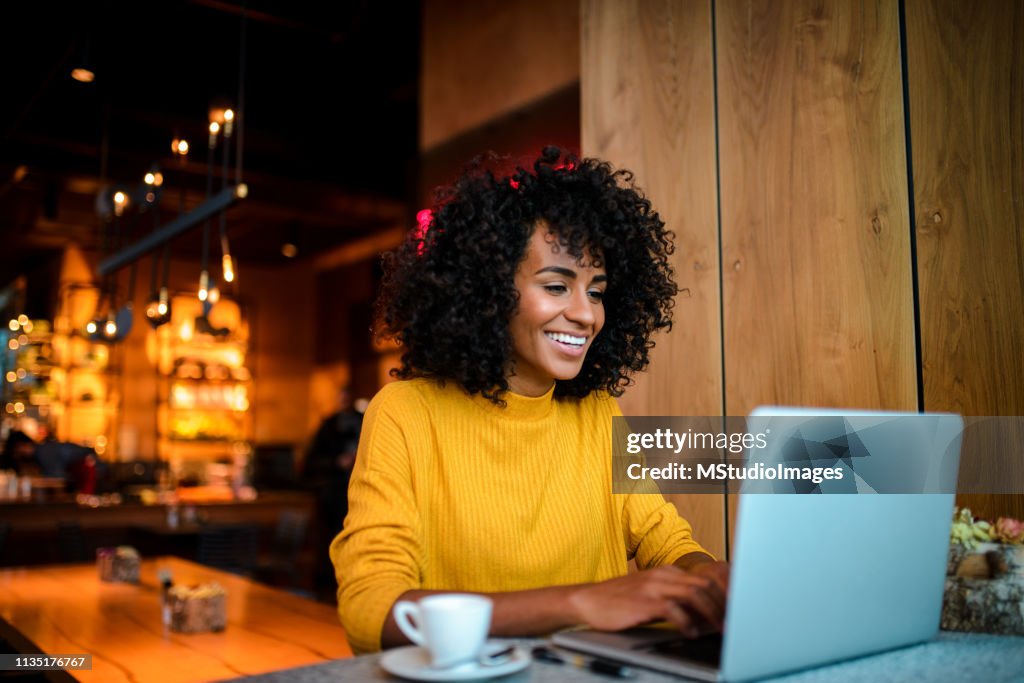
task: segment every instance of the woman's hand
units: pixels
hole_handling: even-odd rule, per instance
[[[483,594],[495,601],[490,635],[494,637],[519,637],[542,636],[563,628],[585,626],[602,630],[619,630],[657,621],[670,621],[684,634],[690,637],[722,629],[728,585],[728,565],[701,553],[693,553],[678,560],[676,565],[664,566],[597,583],[532,589],[511,592]],[[409,642],[395,623],[393,612],[389,612],[381,634],[381,644],[386,648]],[[413,590],[403,593],[398,599],[412,601],[444,591]]]
[[[728,565],[718,562],[705,562],[684,570],[676,566],[664,566],[597,583],[577,587],[569,599],[579,623],[601,630],[619,630],[661,620],[671,622],[684,634],[694,638],[707,630],[721,631],[724,621],[726,595],[728,583]]]

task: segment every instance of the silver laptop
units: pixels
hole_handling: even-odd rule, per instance
[[[745,483],[740,498],[724,634],[689,641],[670,628],[643,628],[613,633],[588,630],[567,631],[553,635],[555,645],[614,660],[706,681],[742,681],[820,665],[929,640],[937,634],[941,611],[949,536],[963,423],[958,415],[818,410],[768,407],[755,410],[748,420],[747,431],[753,433],[770,426],[777,430],[765,450],[747,453],[747,462],[779,463],[836,461],[849,464],[857,475],[821,485],[819,491],[797,494],[754,492],[759,487],[779,485],[765,482]],[[889,493],[912,490],[931,493]]]

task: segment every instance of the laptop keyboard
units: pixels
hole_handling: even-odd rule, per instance
[[[647,644],[639,648],[645,651],[702,663],[717,667],[720,662],[721,657],[722,639],[721,635],[708,635],[693,639],[675,638],[659,642]]]

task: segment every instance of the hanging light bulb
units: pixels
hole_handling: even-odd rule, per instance
[[[89,321],[85,327],[87,334],[91,335],[95,334],[98,328],[96,321]]]
[[[225,138],[231,137],[233,127],[234,113],[232,109],[228,108],[223,112],[224,124],[224,132]]]
[[[148,302],[146,310],[146,314],[148,321],[153,328],[156,329],[169,322],[171,318],[170,312],[169,295],[166,287],[161,287],[158,295]]]
[[[128,195],[122,191],[116,191],[113,196],[115,214],[120,217],[128,205],[129,201]]]
[[[82,51],[76,57],[73,63],[70,73],[71,78],[81,83],[91,83],[95,80],[95,76],[91,46],[91,35],[86,35],[83,44]]]
[[[116,323],[112,318],[108,318],[105,324],[104,329],[104,334],[109,338],[114,337],[117,333],[117,327]]]
[[[209,147],[212,149],[216,147],[216,142],[217,136],[220,130],[220,125],[217,121],[212,121],[209,125]]]
[[[231,254],[226,252],[225,252],[222,257],[223,280],[227,283],[233,282],[235,278],[234,266]]]
[[[15,319],[11,319],[8,325],[9,329],[13,332],[16,332],[19,328],[19,324],[17,320]]]
[[[199,285],[198,296],[199,301],[206,302],[209,295],[209,276],[208,271],[204,270],[201,272]]]
[[[225,283],[232,283],[235,279],[235,273],[234,262],[230,250],[230,245],[226,233],[222,233],[220,241],[222,250],[222,275]]]
[[[189,144],[187,140],[175,137],[171,145],[172,153],[183,157],[187,156],[189,149]]]
[[[158,313],[162,316],[166,316],[169,312],[168,293],[167,287],[161,287],[157,309]]]

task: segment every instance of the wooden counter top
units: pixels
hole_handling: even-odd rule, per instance
[[[142,561],[139,585],[101,582],[94,564],[0,569],[0,616],[48,654],[93,654],[93,670],[69,672],[78,680],[103,682],[163,683],[217,680],[324,662],[352,656],[334,608],[175,557],[161,557]],[[190,584],[215,580],[227,590],[228,626],[224,632],[213,634],[178,634],[167,631],[162,624],[157,568],[169,568],[176,583]]]

